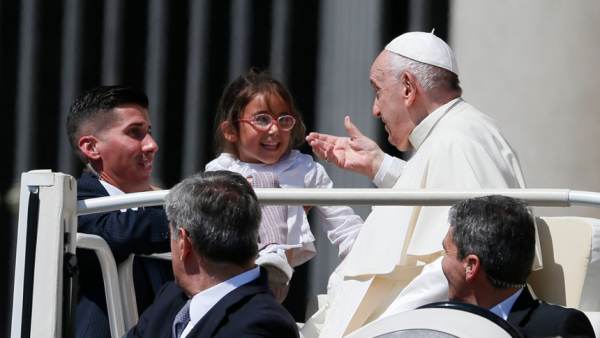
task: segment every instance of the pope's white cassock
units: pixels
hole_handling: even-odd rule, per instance
[[[449,228],[447,221],[449,207],[376,206],[368,217],[350,253],[331,276],[325,303],[308,321],[301,332],[306,337],[316,337],[320,331],[321,337],[334,338],[343,336],[378,318],[415,308],[428,303],[447,300],[448,284],[441,270],[442,242]],[[436,110],[420,123],[408,137],[415,151],[413,157],[407,162],[387,155],[374,181],[380,188],[411,189],[427,188],[436,189],[525,188],[525,183],[516,154],[501,134],[493,120],[459,98],[451,101]],[[541,267],[541,259],[538,243],[534,268]]]

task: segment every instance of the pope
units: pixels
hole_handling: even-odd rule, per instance
[[[457,62],[450,47],[433,33],[411,32],[398,37],[388,44],[373,63],[370,74],[370,81],[375,93],[372,115],[383,120],[389,142],[402,152],[412,148],[412,157],[406,161],[385,154],[375,142],[361,134],[347,116],[344,122],[350,137],[340,137],[312,132],[306,138],[317,156],[334,164],[343,169],[366,175],[380,188],[405,189],[438,189],[525,188],[525,182],[516,153],[502,135],[493,120],[462,99]],[[433,302],[447,300],[448,286],[441,268],[440,259],[443,255],[442,241],[448,230],[448,207],[395,206],[374,207],[348,256],[331,276],[326,303],[306,324],[303,332],[304,336],[341,337],[376,319]],[[534,266],[538,267],[542,264],[537,257]],[[535,248],[539,259],[539,246]]]

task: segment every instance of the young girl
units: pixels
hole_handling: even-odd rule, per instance
[[[224,170],[234,171],[250,179],[254,187],[264,188],[269,174],[275,176],[281,188],[332,188],[332,183],[323,167],[314,161],[311,156],[303,154],[293,149],[304,141],[305,128],[300,115],[296,110],[291,95],[284,85],[266,72],[256,72],[252,70],[240,76],[226,87],[219,104],[215,120],[215,138],[216,152],[219,156],[205,167],[207,171]],[[279,224],[283,231],[272,231],[280,234],[278,240],[271,239],[259,246],[260,251],[257,265],[263,261],[272,262],[277,259],[275,255],[283,258],[287,257],[291,266],[295,267],[307,261],[315,255],[314,239],[307,220],[305,209],[301,206],[287,206],[287,220]],[[316,206],[323,228],[332,244],[339,248],[339,257],[344,258],[350,250],[363,224],[362,219],[348,206]],[[266,217],[263,208],[263,221],[259,238],[264,234],[263,227],[272,225],[265,225]],[[258,175],[263,172],[268,175]]]

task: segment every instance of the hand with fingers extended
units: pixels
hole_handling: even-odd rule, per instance
[[[334,164],[343,169],[365,175],[373,179],[382,164],[385,154],[374,141],[363,135],[351,121],[350,117],[346,116],[344,122],[345,127],[351,137],[340,137],[312,132],[305,138],[312,148],[314,153],[320,158]]]

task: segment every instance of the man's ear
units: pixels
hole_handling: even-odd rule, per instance
[[[193,247],[189,235],[185,229],[179,226],[178,230],[179,234],[178,243],[181,255],[180,260],[184,261],[192,255],[193,257],[194,250],[193,252]]]
[[[411,106],[416,97],[417,91],[417,83],[415,77],[411,74],[407,72],[404,72],[401,77],[402,91],[402,97],[405,102],[404,102],[407,107]]]
[[[480,261],[478,256],[471,254],[466,257],[464,261],[465,263],[465,278],[468,283],[470,283],[474,281],[478,274],[483,272],[482,268],[481,267]]]
[[[93,160],[98,160],[102,157],[101,156],[97,149],[95,145],[97,141],[96,137],[92,136],[84,136],[79,139],[78,146],[85,156]]]
[[[234,143],[237,141],[237,133],[234,126],[228,121],[224,121],[221,125],[221,128],[223,133],[225,137],[229,142]]]

